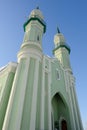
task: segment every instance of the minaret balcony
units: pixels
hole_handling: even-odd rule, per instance
[[[57,45],[57,46],[53,51],[53,55],[54,53],[54,52],[60,48],[66,48],[68,51],[70,55],[71,48],[70,50],[70,47],[67,45],[69,44],[61,44]]]
[[[44,34],[46,31],[46,24],[44,20],[40,18],[39,19],[37,15],[34,15],[34,17],[30,17],[30,19],[29,19],[25,22],[23,26],[24,27],[24,31],[25,33],[25,28],[27,24],[28,24],[32,21],[35,21],[36,20],[41,23],[44,27]]]

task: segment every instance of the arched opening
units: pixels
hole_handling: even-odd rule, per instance
[[[61,123],[61,130],[67,130],[67,122],[64,120],[62,120]]]
[[[39,35],[37,37],[37,41],[39,41],[40,40]]]
[[[69,117],[69,114],[67,105],[62,96],[58,93],[56,93],[52,99],[52,130],[67,130],[69,128],[68,126],[69,122],[68,124]],[[61,117],[65,117],[62,119],[61,121]]]

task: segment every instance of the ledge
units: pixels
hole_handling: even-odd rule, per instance
[[[60,45],[53,50],[53,55],[55,51],[60,48],[66,48],[68,51],[70,55],[70,50],[71,52],[70,48],[66,45]]]
[[[44,27],[44,34],[46,31],[46,25],[44,21],[39,19],[40,18],[34,17],[32,17],[26,21],[23,26],[24,30],[25,33],[25,28],[28,23],[33,20],[33,21],[36,20],[41,23]]]

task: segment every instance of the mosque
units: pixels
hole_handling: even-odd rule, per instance
[[[54,37],[54,43],[55,47],[53,50],[54,57],[50,57],[44,54],[43,53],[42,42],[42,38],[44,34],[46,31],[46,26],[43,15],[39,8],[35,8],[37,9],[32,10],[27,21],[24,24],[24,38],[21,46],[17,56],[17,61],[16,63],[12,62],[9,63],[5,66],[0,69],[0,130],[83,130],[83,129],[78,103],[76,95],[75,86],[75,78],[74,78],[70,63],[69,54],[70,56],[70,48],[66,43],[65,39],[63,35],[60,31],[61,30],[57,29],[58,30]]]

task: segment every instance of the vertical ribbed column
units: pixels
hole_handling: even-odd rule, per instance
[[[7,109],[5,118],[2,130],[20,130],[21,121],[22,115],[23,106],[24,102],[25,92],[26,87],[27,79],[29,64],[29,59],[25,60],[27,59],[21,59],[19,64],[18,65],[18,66],[15,76],[11,92],[9,101]]]
[[[49,60],[49,71],[48,84],[48,123],[49,121],[48,126],[49,130],[53,129],[51,128],[52,124],[51,119],[51,64]]]
[[[76,130],[75,121],[74,113],[73,108],[73,104],[71,95],[71,91],[70,86],[71,88],[69,78],[70,76],[66,71],[65,74],[66,87],[67,93],[68,91],[69,101],[70,107],[68,108],[72,108],[70,110],[70,118],[72,129],[73,130],[73,129]]]
[[[79,107],[76,94],[75,88],[73,86],[73,92],[76,105],[77,113],[78,119],[79,123],[78,121],[80,129],[80,130],[84,130],[83,129],[82,121],[80,115]]]
[[[75,121],[77,129],[80,130],[79,125],[77,112],[75,99],[73,90],[73,86],[72,86],[71,90],[73,103],[74,108],[73,106],[74,110],[74,112],[76,119],[76,123]]]
[[[25,129],[29,130],[30,126],[30,122],[31,108],[32,104],[31,106],[32,102],[32,97],[33,93],[32,95],[33,91],[34,78],[35,70],[35,66],[36,62],[35,58],[30,57],[30,62],[28,72],[27,83],[26,87],[25,94],[24,102],[22,115],[21,122],[21,126],[20,130],[27,130]]]
[[[37,105],[36,118],[36,130],[40,130],[41,120],[41,103],[42,93],[41,95],[42,87],[42,62],[40,60],[39,65],[39,72],[38,85],[37,99]]]
[[[48,126],[49,120],[48,116],[49,118],[48,110],[49,112],[48,107],[49,107],[48,104],[48,72],[46,70],[45,75],[45,87],[44,85],[45,89],[45,96],[44,103],[45,101],[44,110],[44,129],[47,130],[48,130]]]
[[[45,59],[43,57],[42,68],[42,87],[41,96],[42,94],[41,103],[41,124],[40,129],[43,130],[44,130],[44,104],[45,106],[44,102],[44,98],[45,94],[44,90],[45,88],[44,89],[45,83],[45,70],[44,72]]]
[[[35,130],[36,114],[36,109],[37,103],[36,105],[37,101],[37,96],[38,84],[39,70],[39,60],[38,59],[36,60],[35,69],[34,80],[33,89],[32,98],[31,111],[30,125],[30,129],[28,130]]]
[[[73,120],[71,120],[71,124],[72,122],[73,121],[73,125],[72,125],[74,129],[75,130],[76,130],[75,121],[74,113],[73,109],[73,105],[71,95],[71,94],[69,89],[69,103],[71,107],[71,114],[70,112],[71,117]]]

